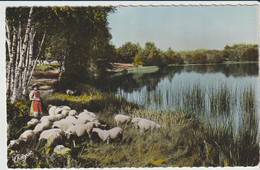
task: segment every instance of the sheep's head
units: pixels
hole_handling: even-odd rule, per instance
[[[158,124],[156,124],[156,129],[160,129],[158,128],[162,127]]]
[[[138,124],[141,119],[140,117],[134,117],[131,121],[131,123],[136,124]]]

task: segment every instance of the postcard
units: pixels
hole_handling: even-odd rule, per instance
[[[47,1],[23,2],[1,2],[1,32],[2,70],[2,90],[1,105],[3,112],[1,136],[3,136],[1,150],[6,157],[0,162],[4,169],[19,168],[164,168],[205,168],[210,167],[259,168],[259,81],[259,2],[154,2],[123,1],[87,2],[53,2]]]

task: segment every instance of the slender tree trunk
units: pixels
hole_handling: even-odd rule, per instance
[[[8,22],[9,21],[5,20],[6,24],[5,22],[6,34],[6,39],[8,50],[9,57],[11,54],[11,38],[10,40],[11,35],[9,27]]]
[[[29,13],[28,21],[27,24],[24,38],[22,51],[18,67],[15,73],[14,88],[13,93],[11,98],[11,102],[14,102],[17,98],[19,91],[18,93],[19,86],[18,88],[19,81],[19,77],[20,79],[23,70],[22,65],[24,63],[27,47],[28,45],[29,33],[31,29],[32,25],[32,19],[33,7],[31,7]]]
[[[64,65],[66,57],[66,50],[64,49],[62,49],[62,56],[60,64],[60,69],[58,77],[58,80],[56,81],[59,81],[62,75],[62,73],[65,69],[65,65]]]
[[[21,31],[18,31],[18,35],[17,50],[16,57],[16,61],[12,70],[11,79],[11,92],[10,96],[12,96],[14,87],[15,77],[15,73],[18,67],[19,59],[20,59],[21,45]]]
[[[26,88],[28,87],[27,84],[29,83],[27,83],[29,79],[29,72],[31,67],[32,67],[31,63],[33,55],[34,37],[35,39],[36,31],[35,33],[33,28],[31,32],[30,31],[30,36],[28,37],[30,37],[28,49],[27,51],[28,53],[26,60],[25,67],[23,68],[25,68],[23,73],[22,86],[23,91],[22,92],[23,97],[27,92],[28,89]]]
[[[10,92],[11,80],[12,71],[14,66],[14,62],[15,50],[17,38],[17,32],[15,28],[14,27],[13,36],[13,40],[11,46],[10,43],[8,49],[10,50],[11,48],[11,52],[9,52],[9,61],[7,69],[6,86],[6,90],[7,96],[10,96]]]
[[[46,29],[45,31],[42,38],[39,48],[39,50],[37,54],[36,59],[35,58],[34,63],[32,60],[33,66],[29,68],[31,69],[29,72],[29,77],[27,83],[27,87],[28,87],[31,81],[34,70],[40,56],[41,51],[43,43],[44,43],[45,38],[46,34]]]

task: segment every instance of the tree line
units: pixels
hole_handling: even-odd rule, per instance
[[[162,49],[157,48],[154,42],[147,41],[144,48],[141,47],[139,43],[135,44],[130,42],[127,42],[120,47],[116,49],[117,53],[115,59],[114,57],[114,62],[119,62],[132,63],[137,66],[140,65],[148,66],[149,65],[154,65],[161,66],[171,64],[178,64],[187,63],[196,64],[201,63],[199,64],[208,63],[222,63],[228,61],[258,61],[258,45],[254,44],[235,44],[231,46],[226,45],[226,46],[223,50],[219,50],[199,49],[192,51],[175,51],[170,48],[166,51],[160,50]]]
[[[12,102],[26,95],[36,65],[41,60],[45,60],[49,58],[60,62],[60,81],[65,85],[73,82],[82,81],[102,73],[109,67],[110,59],[110,51],[113,52],[114,48],[110,43],[111,36],[109,32],[107,18],[108,14],[115,11],[115,7],[21,7],[14,8],[10,7],[6,9],[6,60],[6,92],[7,96]]]

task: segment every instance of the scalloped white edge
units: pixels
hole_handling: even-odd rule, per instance
[[[0,125],[5,125],[1,127],[6,127],[7,124],[6,119],[6,112],[5,81],[5,77],[6,73],[5,68],[5,7],[18,7],[41,6],[45,7],[52,6],[73,6],[77,7],[84,6],[120,6],[124,7],[131,6],[154,6],[152,7],[161,6],[258,6],[258,46],[259,44],[260,22],[259,18],[260,14],[259,5],[260,3],[257,1],[0,1],[0,63],[0,74],[0,89],[2,90],[0,94],[0,108],[1,112]],[[5,144],[6,140],[6,128],[1,128],[0,131],[0,152],[2,156],[0,158],[0,170],[10,169],[7,166],[7,150]],[[207,169],[224,169],[249,170],[260,170],[260,165],[253,167],[226,167],[222,168],[218,167],[217,168],[209,167],[210,168],[202,167],[179,167],[157,168],[152,169],[167,169],[179,170],[190,169],[194,170]],[[258,93],[259,99],[258,97],[259,108],[260,102],[260,75],[258,78]],[[101,168],[104,169],[137,169],[135,168]],[[150,169],[152,168],[137,168],[140,169]],[[95,168],[87,168],[91,170]],[[259,55],[260,53],[260,47],[259,49]],[[99,167],[94,169],[100,169]],[[259,76],[260,74],[260,69],[259,70]],[[259,114],[259,119],[260,117],[260,111]],[[55,169],[60,169],[58,168],[52,168]],[[258,67],[260,68],[260,63]]]

